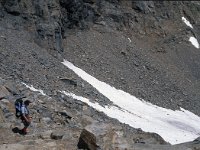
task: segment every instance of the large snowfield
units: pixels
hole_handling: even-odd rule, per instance
[[[200,136],[200,117],[182,108],[175,111],[157,106],[139,99],[132,95],[121,90],[115,88],[105,83],[100,81],[87,73],[81,69],[75,66],[70,62],[65,59],[62,63],[70,69],[74,71],[77,75],[90,84],[101,93],[111,101],[112,101],[115,106],[107,106],[103,107],[97,102],[93,103],[88,99],[74,94],[66,91],[61,91],[66,95],[86,103],[97,110],[103,112],[108,116],[119,120],[120,122],[128,124],[135,128],[140,128],[144,131],[149,132],[154,132],[158,134],[166,141],[172,144],[177,144],[189,141],[191,141]]]

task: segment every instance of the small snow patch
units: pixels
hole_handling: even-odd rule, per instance
[[[189,40],[195,47],[199,49],[199,44],[196,38],[194,37],[190,37]]]
[[[185,24],[191,28],[193,28],[193,27],[189,21],[184,17],[182,17],[182,20]]]

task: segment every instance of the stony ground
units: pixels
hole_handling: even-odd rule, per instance
[[[88,149],[92,150],[99,149],[108,149],[123,150],[127,149],[134,150],[136,149],[141,150],[161,150],[179,150],[188,149],[195,150],[200,148],[200,143],[199,138],[192,142],[172,146],[167,143],[158,135],[154,133],[146,133],[139,129],[134,129],[124,124],[122,124],[115,120],[111,119],[100,113],[90,108],[85,104],[75,101],[71,105],[72,99],[59,94],[52,96],[43,95],[39,92],[30,91],[24,84],[15,81],[11,79],[7,80],[0,78],[0,129],[1,133],[0,140],[0,150],[11,149],[16,150],[37,149],[42,150],[49,149],[62,150],[66,149],[69,150]],[[28,135],[24,135],[20,132],[23,127],[21,120],[15,117],[14,101],[20,97],[26,97],[22,99],[25,100],[30,99],[32,102],[30,106],[30,114],[32,117],[32,122],[29,128]]]

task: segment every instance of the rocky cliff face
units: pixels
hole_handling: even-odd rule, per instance
[[[166,143],[158,134],[146,133],[138,129],[133,129],[126,125],[120,123],[116,120],[109,118],[86,105],[64,96],[57,91],[66,90],[95,99],[103,105],[111,102],[79,77],[60,64],[63,59],[68,59],[99,79],[136,96],[152,103],[166,108],[175,109],[182,107],[200,115],[199,91],[200,87],[200,73],[199,49],[194,48],[188,41],[189,36],[194,36],[200,41],[199,35],[200,31],[200,2],[156,1],[134,1],[110,0],[0,0],[0,75],[1,119],[0,131],[6,134],[1,134],[1,144],[0,149],[44,149],[48,148],[63,149],[142,149],[182,149],[199,149],[199,139],[188,143],[172,146]],[[28,98],[35,100],[32,106],[33,123],[28,136],[21,136],[18,132],[21,127],[20,121],[15,119],[13,104],[17,94],[24,95]],[[21,82],[43,90],[47,95],[43,95],[29,91]],[[182,16],[186,17],[193,25],[193,29],[186,26],[181,20]]]
[[[76,1],[72,0],[68,1],[62,0],[53,0],[49,1],[41,0],[34,1],[29,0],[25,1],[21,0],[1,0],[1,19],[7,22],[3,21],[4,24],[14,29],[22,28],[27,30],[32,33],[37,44],[46,48],[60,52],[63,51],[62,39],[66,36],[68,30],[76,28],[82,29],[86,29],[93,26],[94,24],[103,25],[115,30],[128,30],[139,36],[143,35],[162,36],[167,36],[171,31],[173,27],[178,23],[176,20],[184,15],[189,19],[192,24],[197,24],[197,33],[199,30],[198,26],[199,6],[198,2],[159,2],[147,1],[149,2],[141,1],[113,1],[105,0],[101,1],[95,0],[78,0]],[[171,25],[172,27],[166,29],[166,23]],[[198,39],[198,33],[196,36]]]

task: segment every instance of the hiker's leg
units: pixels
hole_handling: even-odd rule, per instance
[[[30,124],[28,121],[27,123],[24,119],[23,125],[24,123],[24,129],[23,127],[22,131],[25,135],[27,133],[27,129]]]
[[[27,129],[30,124],[30,122],[27,122],[22,115],[21,119],[24,126],[24,128],[20,131],[24,132],[22,133],[25,134],[27,133]]]

